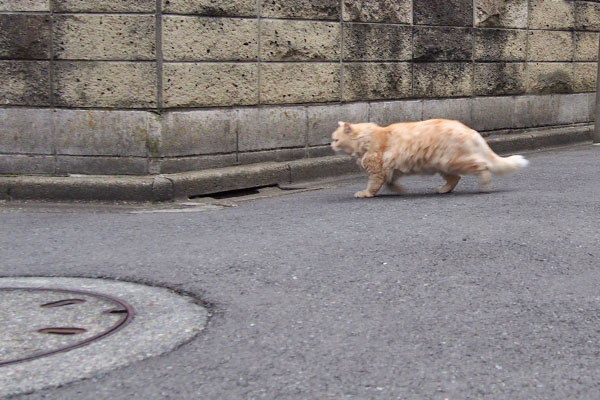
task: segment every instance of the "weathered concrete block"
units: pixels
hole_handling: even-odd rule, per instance
[[[150,152],[155,153],[159,144],[152,141],[149,130],[149,119],[154,118],[154,114],[142,111],[126,111],[74,110],[58,109],[53,111],[53,119],[55,142],[55,152],[60,155],[101,156],[129,156],[146,157]]]
[[[256,0],[231,0],[227,1],[217,0],[163,0],[162,8],[163,13],[184,14],[191,14],[207,16],[229,16],[256,17],[258,14]]]
[[[236,154],[220,154],[217,155],[185,157],[167,158],[160,159],[160,173],[165,174],[177,173],[191,171],[198,171],[206,169],[220,168],[235,165],[237,162],[237,158]]]
[[[553,125],[557,123],[557,118],[559,111],[559,97],[550,95],[528,95],[524,96],[519,96],[515,97],[515,109],[513,115],[513,127],[518,128],[535,127]]]
[[[0,175],[17,174],[19,175],[24,174],[55,174],[55,156],[41,156],[19,155],[0,155]]]
[[[92,60],[151,60],[155,58],[155,20],[154,16],[138,15],[111,15],[83,14],[81,15],[61,15],[55,16],[54,25],[54,53],[57,59]]]
[[[420,100],[405,100],[407,101],[374,102],[369,104],[369,121],[377,124],[381,126],[386,126],[394,123],[419,121],[423,119],[423,102]]]
[[[471,96],[473,92],[472,82],[473,74],[473,65],[470,63],[426,63],[414,65],[414,97],[454,97]]]
[[[340,65],[327,63],[288,63],[282,64],[274,63],[272,64],[263,64],[260,87],[261,97],[261,102],[265,104],[300,103],[340,101]]]
[[[522,28],[527,28],[528,4],[528,0],[475,0],[475,26],[482,27]]]
[[[50,16],[40,15],[16,14],[2,14],[0,17],[0,45],[0,58],[7,59],[49,59],[51,31],[51,20]]]
[[[474,94],[478,96],[495,95],[511,95],[522,94],[526,92],[527,72],[525,63],[476,63],[474,66]]]
[[[307,0],[261,0],[261,16],[268,18],[291,18],[312,19],[335,20],[339,20],[340,13],[338,0],[321,0],[317,1]]]
[[[50,9],[49,0],[0,0],[0,11],[19,11],[40,12],[49,11]]]
[[[258,52],[258,20],[223,18],[213,18],[190,16],[163,16],[163,56],[165,61],[236,61],[257,60]]]
[[[527,32],[524,30],[485,29],[476,29],[474,36],[474,47],[473,52],[475,61],[525,61],[527,48]]]
[[[0,108],[0,153],[29,154],[54,154],[55,141],[52,134],[52,111],[48,109]]]
[[[258,100],[258,68],[257,64],[209,63],[166,63],[163,67],[163,82],[164,88],[163,97],[164,107],[189,107],[246,105],[256,104]]]
[[[423,120],[440,118],[447,119],[457,120],[469,126],[472,125],[472,99],[443,99],[439,100],[423,100]]]
[[[587,30],[594,31],[600,31],[600,4],[595,2],[587,2],[579,1],[574,3],[575,11],[575,29]]]
[[[529,31],[528,47],[528,61],[572,61],[574,52],[573,35],[571,32],[550,31]]]
[[[343,21],[369,22],[403,24],[410,24],[412,20],[412,11],[411,0],[343,0],[342,4],[343,8]]]
[[[0,104],[5,105],[19,105],[42,106],[49,105],[50,101],[49,62],[29,61],[0,61],[0,89]]]
[[[149,173],[148,168],[148,161],[146,158],[130,157],[91,157],[69,156],[56,156],[56,174],[60,175],[69,174],[102,175],[146,175]]]
[[[568,124],[589,122],[589,118],[588,105],[589,101],[588,94],[573,94],[553,95],[558,102],[558,110],[556,118],[556,123],[561,124]]]
[[[412,56],[412,28],[407,26],[395,25],[373,24],[362,24],[348,23],[344,25],[343,55],[345,61],[402,61],[411,60]]]
[[[443,61],[456,61],[471,60],[472,56],[473,44],[472,29],[468,28],[442,27],[414,27],[413,52],[413,59],[418,62]]]
[[[574,79],[573,92],[591,92],[596,91],[597,69],[597,65],[596,61],[591,63],[574,63]]]
[[[339,176],[343,174],[355,174],[361,171],[355,160],[348,156],[330,156],[326,158],[296,160],[288,163],[291,175],[291,182],[295,183],[299,182],[325,178],[335,176]]]
[[[236,151],[237,141],[234,122],[235,112],[231,110],[199,110],[195,111],[168,112],[162,117],[161,156],[178,156],[199,155],[215,153],[231,153]]]
[[[338,104],[319,106],[310,106],[307,108],[308,116],[308,145],[324,145],[331,143],[331,135],[338,126],[338,121],[350,122],[353,123],[364,122],[368,120],[368,103],[358,103],[339,105]]]
[[[473,26],[473,0],[413,0],[414,14],[414,25],[430,25],[453,26]]]
[[[412,67],[410,63],[352,63],[344,65],[344,76],[343,101],[367,100],[396,99],[406,98],[412,96],[412,84],[411,73]]]
[[[336,155],[336,154],[329,145],[324,145],[320,146],[308,147],[308,158],[321,157],[333,156]]]
[[[307,143],[307,111],[305,107],[269,107],[258,109],[241,109],[236,111],[235,122],[236,130],[238,133],[238,152],[271,149],[286,147],[304,147]]]
[[[111,62],[57,62],[55,66],[55,100],[57,105],[62,106],[79,107],[151,108],[156,107],[156,94],[157,80],[155,63]]]
[[[569,29],[574,27],[574,2],[562,0],[529,0],[529,29]]]
[[[263,20],[261,24],[261,61],[338,61],[340,57],[340,23],[301,21],[277,20]]]
[[[500,97],[488,97],[474,98],[472,102],[472,128],[479,131],[487,131],[512,128],[512,117],[514,110],[514,97],[510,96],[504,96]]]
[[[598,46],[600,37],[600,33],[590,32],[574,32],[575,38],[575,50],[574,61],[598,61]]]
[[[151,13],[156,10],[156,0],[114,0],[108,1],[86,0],[52,0],[54,4],[54,11],[57,12],[146,12]]]
[[[596,93],[589,93],[587,94],[588,98],[588,120],[591,122],[595,121],[596,107]]]
[[[528,63],[528,82],[527,93],[541,94],[562,93],[571,93],[574,88],[573,64],[569,63]]]
[[[241,164],[252,164],[272,161],[277,162],[282,162],[301,159],[307,157],[307,150],[304,148],[299,148],[295,149],[283,149],[242,153],[238,153],[238,162]]]

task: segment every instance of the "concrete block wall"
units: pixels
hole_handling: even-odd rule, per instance
[[[28,173],[151,174],[184,171],[248,163],[329,155],[328,139],[338,120],[392,122],[438,117],[458,119],[485,133],[591,122],[593,113],[600,28],[600,3],[565,0],[319,0],[0,0],[0,138],[0,173]]]

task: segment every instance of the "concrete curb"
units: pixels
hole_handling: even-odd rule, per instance
[[[88,176],[80,175],[64,177],[36,176],[8,176],[0,177],[0,200],[63,200],[159,202],[205,195],[219,192],[282,184],[288,184],[361,172],[356,162],[347,156],[328,156],[323,157],[282,162],[270,162],[182,173],[151,176]],[[586,142],[591,140],[593,125],[581,125],[545,130],[539,130],[527,133],[501,135],[486,138],[492,149],[500,154],[527,151]]]

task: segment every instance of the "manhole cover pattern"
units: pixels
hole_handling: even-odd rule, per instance
[[[0,302],[4,310],[0,315],[0,344],[0,366],[22,362],[78,348],[108,335],[125,326],[133,317],[134,312],[131,306],[121,300],[103,294],[85,291],[49,288],[0,288]]]

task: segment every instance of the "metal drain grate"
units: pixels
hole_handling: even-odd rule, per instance
[[[10,287],[0,289],[0,303],[4,304],[7,323],[2,328],[0,339],[5,345],[0,356],[0,367],[31,360],[79,348],[108,336],[126,326],[134,317],[134,309],[124,301],[108,295],[94,292],[40,287]],[[27,319],[21,318],[20,315],[29,315]],[[39,324],[47,324],[41,328]]]

